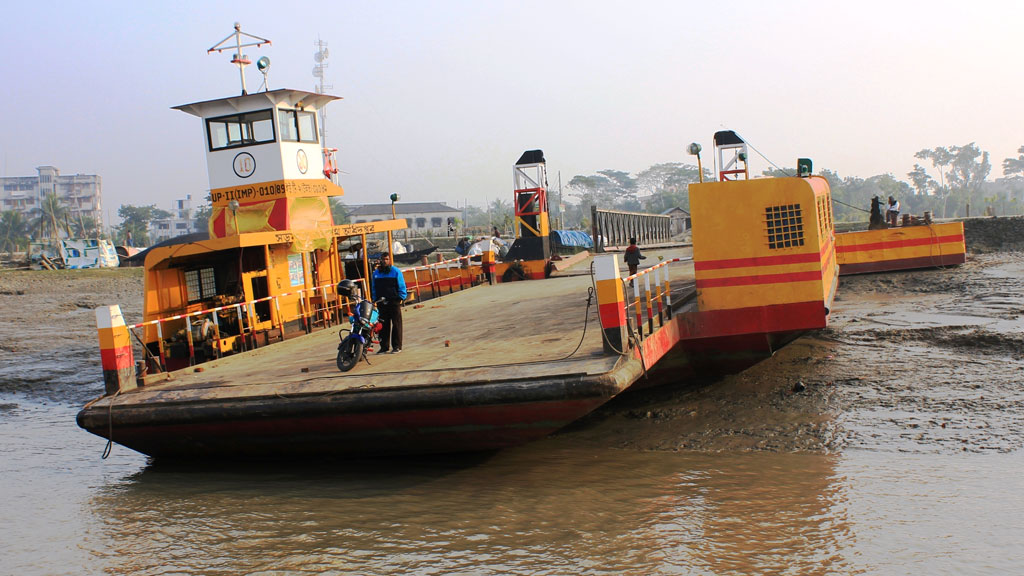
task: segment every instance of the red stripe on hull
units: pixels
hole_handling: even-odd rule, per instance
[[[961,253],[933,256],[892,260],[885,260],[873,262],[840,264],[840,275],[848,275],[923,268],[958,265],[966,263],[966,253]]]
[[[842,245],[837,246],[836,251],[840,253],[845,253],[911,247],[923,246],[935,244],[952,243],[964,243],[964,234],[956,234],[954,235],[940,236],[878,242],[862,244]]]
[[[708,288],[787,283],[809,281],[821,281],[822,275],[820,270],[804,272],[730,277],[705,279],[697,279],[696,284],[698,289]]]
[[[681,336],[683,340],[751,334],[760,334],[818,329],[826,326],[828,310],[822,301],[804,302],[727,310],[697,311],[680,314],[676,319],[682,322]]]
[[[648,380],[639,380],[632,386],[636,388],[678,381],[685,377],[736,373],[771,355],[776,350],[807,331],[825,327],[827,323],[827,310],[821,301],[730,310],[702,312],[697,311],[678,314],[666,326],[643,340],[645,364],[650,372]]]
[[[702,261],[694,261],[694,267],[695,271],[768,266],[798,264],[819,261],[821,256],[816,253],[801,253],[786,255],[742,258]]]

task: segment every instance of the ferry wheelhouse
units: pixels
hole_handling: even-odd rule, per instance
[[[181,105],[174,108],[200,117],[206,146],[212,210],[207,232],[166,242],[149,250],[145,258],[145,341],[150,370],[171,371],[234,351],[249,349],[293,333],[309,332],[313,321],[327,322],[337,301],[333,288],[346,274],[338,243],[356,235],[365,243],[366,235],[406,228],[404,219],[353,225],[334,225],[329,198],[343,195],[343,189],[325,177],[325,164],[330,162],[319,140],[317,115],[335,96],[296,90],[276,90]],[[366,278],[369,272],[365,257],[356,264],[348,259],[349,275]],[[207,315],[195,315],[204,310],[212,311]]]

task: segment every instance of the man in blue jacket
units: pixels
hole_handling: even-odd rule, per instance
[[[381,348],[377,354],[388,353],[390,344],[391,352],[395,354],[402,352],[403,334],[403,327],[401,306],[407,295],[407,290],[403,273],[396,267],[392,266],[390,254],[386,253],[381,258],[379,266],[374,270],[371,287],[372,300],[385,299],[378,306],[380,320],[383,326],[380,336]]]

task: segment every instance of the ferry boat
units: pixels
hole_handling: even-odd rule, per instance
[[[746,179],[746,146],[732,132],[715,134],[720,182],[691,185],[694,257],[668,259],[624,277],[618,253],[596,255],[591,275],[558,276],[550,255],[546,163],[541,150],[526,151],[512,167],[517,237],[503,262],[485,250],[479,262],[464,257],[403,270],[412,305],[406,307],[406,345],[402,355],[373,355],[351,372],[340,373],[335,364],[338,336],[333,327],[344,322],[351,305],[334,290],[340,279],[368,279],[370,262],[346,260],[341,247],[347,240],[367,247],[367,236],[405,229],[404,218],[346,226],[333,223],[328,199],[344,192],[327,178],[316,118],[334,96],[291,89],[244,94],[175,107],[202,119],[213,209],[207,233],[153,247],[145,256],[144,321],[127,326],[117,305],[96,309],[106,394],[84,406],[77,419],[82,429],[157,458],[347,457],[498,449],[540,438],[578,419],[632,387],[684,380],[714,355],[736,368],[764,356],[802,332],[825,326],[837,284],[828,182],[807,173],[797,178]],[[623,231],[637,224],[635,215],[621,221]],[[599,328],[588,330],[592,315]]]
[[[848,275],[901,270],[954,266],[966,263],[966,247],[963,222],[933,222],[928,218],[907,218],[900,226],[840,233],[836,235],[836,253],[841,275]]]

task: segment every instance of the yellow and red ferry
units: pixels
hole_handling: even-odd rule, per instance
[[[79,412],[78,425],[111,441],[159,458],[312,457],[490,450],[538,439],[582,417],[629,388],[659,382],[684,380],[702,369],[741,369],[804,332],[826,326],[839,275],[828,184],[806,170],[802,177],[747,179],[746,145],[731,131],[714,135],[720,181],[692,185],[693,258],[671,258],[626,277],[616,253],[595,255],[592,274],[561,276],[550,252],[546,165],[541,150],[524,152],[513,168],[517,239],[503,262],[488,250],[479,261],[460,258],[403,270],[413,304],[406,307],[406,345],[402,355],[377,355],[351,372],[339,373],[335,364],[337,332],[351,305],[334,290],[341,278],[369,278],[369,261],[346,259],[345,243],[367,245],[368,234],[387,234],[405,227],[404,218],[358,225],[334,224],[328,198],[344,192],[328,179],[316,117],[333,97],[289,89],[246,94],[177,107],[202,119],[213,210],[207,235],[156,246],[146,255],[144,319],[129,325],[116,305],[96,309],[106,392]],[[628,234],[637,218],[627,214],[615,225]],[[543,281],[501,282],[504,277]]]
[[[951,222],[933,223],[928,219],[912,224],[909,220],[904,225],[873,230],[847,232],[836,234],[836,254],[842,275],[960,265],[966,262],[966,247],[963,222]]]
[[[416,307],[407,307],[406,349],[401,356],[378,357],[351,373],[338,373],[334,360],[337,338],[331,327],[345,319],[348,304],[333,288],[341,278],[367,278],[369,263],[345,261],[339,243],[404,228],[404,219],[359,225],[334,225],[326,199],[342,190],[323,178],[314,135],[303,149],[302,126],[316,126],[315,112],[332,97],[288,90],[237,96],[179,107],[203,119],[214,209],[207,238],[188,238],[152,249],[145,258],[145,319],[128,326],[116,305],[96,310],[107,391],[80,411],[78,423],[91,432],[144,453],[163,458],[347,456],[496,449],[543,437],[588,413],[633,386],[685,379],[714,356],[736,369],[757,360],[804,331],[825,326],[836,283],[830,201],[826,181],[817,177],[723,181],[692,186],[693,257],[661,262],[628,278],[622,276],[618,253],[596,256],[593,276],[552,277],[540,282],[495,282],[513,267],[523,279],[550,277],[545,163],[541,151],[528,151],[514,166],[519,259],[497,262],[489,252],[478,262],[462,258],[404,270]],[[263,139],[218,139],[218,133],[263,135]],[[591,314],[601,329],[587,330]],[[570,327],[583,325],[578,342]],[[297,141],[285,137],[298,125]],[[134,351],[131,333],[142,343]],[[312,115],[303,125],[299,113]]]

